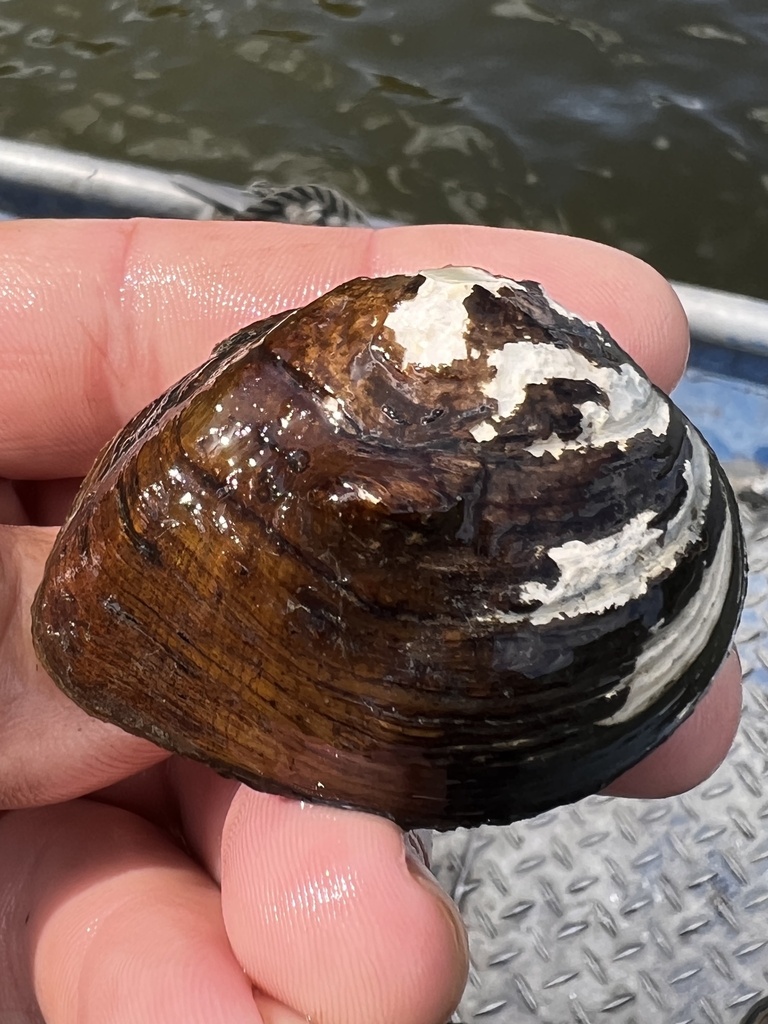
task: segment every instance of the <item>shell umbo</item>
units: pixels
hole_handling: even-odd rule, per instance
[[[536,283],[511,281],[468,267],[347,282],[300,310],[273,316],[224,342],[209,360],[136,417],[100,456],[54,546],[34,608],[36,646],[41,661],[60,687],[87,711],[261,789],[375,811],[408,826],[450,827],[512,820],[591,793],[634,764],[672,731],[694,707],[729,649],[742,602],[745,568],[738,516],[727,480],[701,435],[598,325],[585,323],[550,301]]]

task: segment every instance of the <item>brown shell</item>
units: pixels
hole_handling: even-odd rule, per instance
[[[510,820],[589,793],[638,760],[690,711],[728,648],[741,602],[743,552],[727,483],[686,420],[673,406],[663,439],[642,426],[628,442],[578,447],[586,408],[610,407],[604,385],[580,378],[529,383],[524,404],[505,417],[487,391],[496,374],[494,355],[515,342],[558,353],[568,346],[586,363],[623,381],[621,366],[637,370],[605,333],[550,306],[535,284],[491,287],[488,276],[466,288],[465,357],[431,367],[408,361],[387,317],[419,294],[424,275],[349,282],[304,308],[251,326],[218,347],[212,359],[138,415],[100,455],[56,543],[34,606],[35,647],[49,674],[85,710],[261,789],[357,807],[392,816],[403,825],[446,826]],[[605,537],[653,508],[656,523],[672,522],[690,484],[693,445],[698,445],[712,480],[707,505],[693,510],[696,542],[627,606],[537,626],[529,582],[556,589],[559,569],[551,556],[565,538]],[[711,637],[681,675],[667,677],[628,720],[621,719],[637,660],[660,623],[668,628],[716,564],[723,601]],[[561,454],[540,450],[546,437],[557,437]]]

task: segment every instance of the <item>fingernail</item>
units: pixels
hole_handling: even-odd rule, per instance
[[[468,942],[465,926],[458,909],[432,873],[429,867],[429,859],[432,843],[430,833],[404,833],[403,841],[406,857],[406,865],[412,877],[433,896],[450,923],[456,949],[463,964],[468,966]]]
[[[409,831],[404,834],[404,842],[407,854],[426,867],[430,869],[432,849],[432,834],[426,831]]]
[[[301,1014],[282,1003],[260,992],[254,991],[254,1001],[262,1018],[263,1024],[307,1024],[311,1019],[309,1015]]]

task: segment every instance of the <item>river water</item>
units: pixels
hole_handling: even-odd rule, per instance
[[[412,223],[442,221],[524,226],[585,235],[625,248],[679,279],[768,297],[768,14],[763,0],[654,0],[624,4],[606,0],[158,0],[0,0],[0,134],[243,183],[256,176],[286,182],[313,180],[339,186],[373,214]]]

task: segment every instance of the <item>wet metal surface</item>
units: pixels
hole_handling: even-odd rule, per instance
[[[451,221],[527,226],[587,235],[638,253],[672,278],[768,297],[768,25],[762,0],[706,0],[620,5],[596,0],[428,0],[416,5],[407,0],[120,0],[30,4],[28,0],[0,0],[0,134],[243,184],[255,176],[286,183],[313,181],[336,186],[376,216],[408,222]]]

